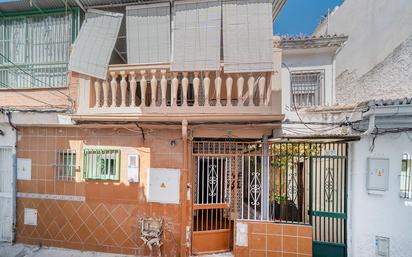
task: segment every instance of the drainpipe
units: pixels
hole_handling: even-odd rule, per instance
[[[17,198],[17,148],[18,134],[18,130],[16,126],[12,123],[11,118],[11,112],[7,112],[6,114],[8,119],[9,124],[13,129],[15,136],[15,143],[12,152],[13,164],[12,171],[13,169],[12,180],[12,243],[15,243],[16,237],[16,224],[17,218],[16,220],[17,214],[16,204]]]
[[[182,212],[181,225],[181,229],[180,256],[185,257],[189,255],[188,251],[190,244],[191,232],[191,228],[188,222],[189,205],[188,202],[190,202],[189,191],[190,193],[190,185],[188,182],[188,163],[189,159],[188,154],[188,124],[187,120],[182,120],[182,128],[183,150],[183,167],[181,177],[182,186],[183,192],[181,193],[182,199]]]
[[[369,121],[368,128],[365,132],[362,133],[362,135],[366,135],[367,136],[372,134],[372,133],[375,129],[375,109],[371,109],[365,116],[365,117],[369,117]]]
[[[268,220],[269,216],[269,199],[270,201],[269,194],[269,172],[268,151],[268,140],[269,136],[268,135],[264,135],[262,139],[263,147],[262,171],[262,195],[261,193],[262,199],[261,198],[262,206],[262,219],[264,220]]]

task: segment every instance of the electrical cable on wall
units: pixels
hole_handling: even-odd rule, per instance
[[[21,71],[30,77],[48,87],[52,89],[54,89],[61,94],[65,96],[66,96],[68,101],[73,102],[73,99],[70,97],[71,96],[62,92],[58,89],[56,87],[52,86],[45,82],[40,80],[20,67],[17,65],[7,57],[4,54],[0,53],[1,58],[2,57],[8,62]]]
[[[2,82],[0,80],[0,86],[7,88],[11,90],[16,93],[28,98],[35,101],[49,106],[50,107],[55,108],[59,108],[64,109],[58,106],[54,105],[53,105],[47,102],[37,99],[26,94],[22,92],[18,92],[20,91],[16,89],[8,86]]]

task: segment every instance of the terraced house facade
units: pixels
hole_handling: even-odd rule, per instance
[[[343,143],[297,142],[279,137],[283,115],[281,109],[281,53],[278,40],[272,37],[272,23],[285,1],[255,0],[184,0],[167,1],[44,0],[0,2],[0,102],[2,114],[0,118],[0,193],[0,240],[68,248],[149,256],[175,256],[232,251],[235,256],[312,256],[312,237],[332,224],[336,225],[336,235],[343,243],[346,238],[346,221],[328,224],[314,216],[314,208],[328,204],[338,213],[346,212],[345,173],[337,173],[335,183],[340,183],[342,190],[330,191],[328,197],[313,201],[315,190],[327,190],[325,185],[312,189],[312,181],[327,179],[322,171],[333,168],[346,170],[347,145]],[[313,227],[315,218],[320,225]]]

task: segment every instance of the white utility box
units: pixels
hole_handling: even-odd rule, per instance
[[[127,171],[128,181],[132,183],[139,182],[139,155],[135,154],[131,155],[128,155],[128,164]]]
[[[37,209],[29,208],[24,208],[24,224],[27,225],[31,225],[36,226],[37,224]]]
[[[376,256],[379,257],[389,257],[390,245],[390,240],[388,237],[376,236]]]
[[[389,159],[385,158],[368,158],[368,162],[367,185],[367,190],[371,192],[378,191],[382,192],[388,190],[389,180]]]
[[[180,169],[156,168],[149,168],[147,174],[147,202],[155,202],[169,204],[179,204],[180,182]]]
[[[17,179],[20,180],[31,180],[31,159],[29,159],[17,158]]]
[[[246,223],[242,223],[238,222],[237,224],[236,222],[236,244],[237,246],[241,246],[243,247],[248,246],[248,224]]]

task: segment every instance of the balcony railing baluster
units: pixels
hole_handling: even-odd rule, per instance
[[[172,107],[181,110],[187,109],[189,113],[192,108],[194,112],[202,111],[201,107],[208,112],[216,113],[221,111],[213,108],[227,108],[233,113],[237,107],[241,112],[254,113],[251,108],[260,107],[269,107],[270,105],[272,90],[271,84],[273,79],[273,75],[268,82],[269,73],[264,73],[258,77],[253,74],[225,74],[222,70],[212,71],[172,72],[163,66],[158,67],[150,67],[133,69],[129,68],[112,70],[110,71],[108,80],[104,81],[94,78],[90,88],[90,93],[91,99],[89,108],[96,110],[102,108],[108,108],[104,112],[112,112],[116,108],[129,108],[143,107],[149,112],[156,112],[162,108]],[[146,77],[148,72],[151,78]],[[170,93],[168,90],[168,85],[170,85]],[[148,83],[150,83],[150,89],[148,89]],[[235,94],[231,95],[234,89]],[[140,95],[140,104],[138,99]]]

